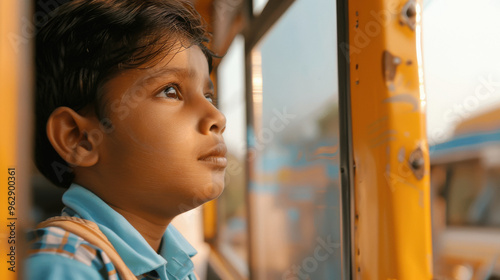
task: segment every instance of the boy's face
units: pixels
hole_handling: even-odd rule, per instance
[[[179,52],[173,52],[152,68],[127,70],[109,81],[104,87],[106,107],[113,127],[111,132],[104,134],[99,148],[99,160],[95,167],[99,176],[95,179],[106,186],[93,189],[110,204],[132,204],[143,211],[160,215],[174,215],[199,205],[220,195],[224,187],[224,175],[227,162],[225,157],[226,149],[222,136],[226,122],[225,117],[210,101],[214,98],[213,86],[209,76],[208,65],[206,58],[198,45],[187,48],[179,47]]]

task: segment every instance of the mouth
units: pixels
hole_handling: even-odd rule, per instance
[[[223,143],[219,143],[212,148],[205,154],[203,155],[198,159],[199,161],[216,168],[224,169],[227,165],[227,160],[226,156],[227,150],[226,145]]]

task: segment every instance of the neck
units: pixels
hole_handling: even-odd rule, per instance
[[[98,196],[104,201],[113,209],[124,217],[141,235],[155,252],[159,251],[160,246],[162,239],[167,227],[175,216],[165,215],[156,215],[153,213],[158,213],[157,209],[150,208],[151,205],[147,205],[141,204],[141,199],[133,196],[131,190],[128,194],[124,194],[117,196],[115,192],[106,187],[113,184],[101,181],[97,182],[87,180],[86,178],[101,178],[105,177],[98,173],[93,173],[88,170],[80,170],[80,176],[76,175],[74,182],[87,188]],[[131,205],[131,201],[136,202],[133,207],[121,207],[124,205]],[[117,183],[114,179],[114,184],[122,185],[126,184]]]
[[[175,216],[170,217],[151,215],[151,213],[158,212],[151,209],[143,210],[147,208],[140,204],[135,205],[133,208],[127,208],[121,207],[123,201],[126,203],[134,200],[134,198],[129,196],[123,197],[121,196],[117,197],[113,192],[109,193],[107,188],[105,186],[110,184],[99,182],[92,182],[84,179],[87,178],[103,178],[98,174],[90,173],[89,175],[81,170],[82,176],[76,176],[74,182],[83,186],[84,186],[101,198],[107,204],[126,219],[142,236],[153,250],[158,253],[165,230]]]
[[[146,219],[137,214],[125,209],[119,207],[114,205],[110,205],[113,209],[119,213],[139,232],[155,252],[159,253],[160,246],[162,239],[164,233],[167,227],[170,223],[172,219],[166,221],[156,222]]]

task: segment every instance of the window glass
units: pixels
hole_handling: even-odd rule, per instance
[[[339,132],[336,26],[336,2],[329,0],[297,0],[251,52],[252,73],[252,125],[248,129],[250,172],[249,190],[252,269],[254,279],[341,279],[340,223]]]
[[[245,133],[246,121],[244,61],[244,39],[240,34],[234,40],[218,68],[218,82],[219,108],[225,114],[227,121],[224,136],[228,151],[228,167],[226,168],[225,189],[218,201],[218,250],[243,276],[248,276],[247,255],[247,228],[245,194],[246,186],[245,160],[246,152],[246,139]]]

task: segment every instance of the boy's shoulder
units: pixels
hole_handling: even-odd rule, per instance
[[[136,229],[122,216],[89,190],[81,186],[74,184],[67,190],[62,199],[65,206],[60,215],[94,223],[105,236],[128,267],[136,275],[143,275],[138,279],[196,279],[193,272],[194,265],[191,259],[197,252],[171,223],[166,229],[159,252],[154,251]],[[69,229],[65,230],[66,226],[43,222],[38,229],[31,232],[29,238],[31,242],[31,254],[26,265],[29,275],[38,274],[34,271],[61,271],[74,274],[67,277],[35,277],[30,279],[112,279],[108,277],[107,273],[117,269],[116,265],[111,264],[110,255],[106,254],[109,248],[104,247],[93,241],[93,237]],[[88,272],[94,274],[94,276],[75,278],[77,274],[84,274]],[[84,261],[79,260],[81,255]]]
[[[103,279],[119,279],[115,269],[109,258],[104,251],[91,244],[82,238],[61,228],[55,227],[47,227],[31,231],[28,235],[28,240],[30,247],[28,260],[30,269],[43,271],[43,273],[54,273],[63,275],[67,273],[74,274],[78,270],[88,270],[89,275],[97,273]]]
[[[113,264],[107,254],[101,249],[91,244],[81,237],[61,228],[50,226],[51,227],[40,228],[29,232],[27,240],[30,244],[29,253],[26,266],[30,268],[27,272],[27,279],[81,279],[101,279],[118,280],[120,278]],[[160,278],[150,274],[145,274],[136,278],[143,280],[155,280]]]

